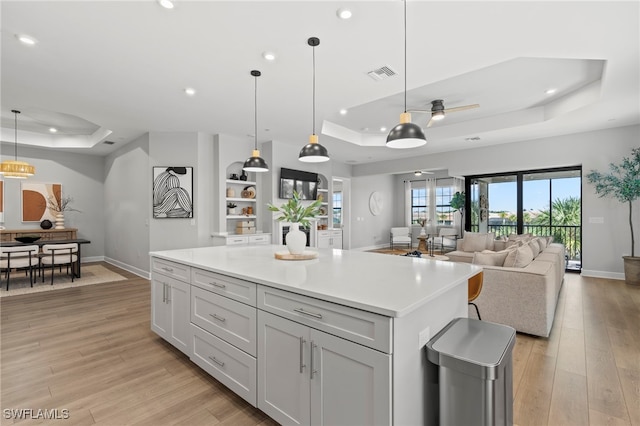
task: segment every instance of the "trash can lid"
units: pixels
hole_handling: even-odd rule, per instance
[[[452,366],[450,361],[454,361],[453,365],[467,373],[483,377],[495,376],[495,373],[491,373],[487,370],[493,370],[501,364],[505,355],[509,355],[515,342],[515,329],[509,326],[466,318],[457,318],[452,321],[427,343],[427,349],[431,361],[443,366]]]

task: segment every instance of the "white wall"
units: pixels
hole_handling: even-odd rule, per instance
[[[149,164],[149,135],[146,134],[136,140],[127,144],[104,159],[105,167],[104,190],[103,198],[106,209],[105,220],[105,258],[110,262],[130,271],[144,276],[149,270],[149,253],[150,231],[149,225],[151,208],[151,186],[152,173]]]
[[[353,167],[353,174],[363,178],[400,170],[448,168],[450,176],[458,176],[579,165],[583,166],[583,175],[594,169],[605,171],[611,161],[617,163],[625,156],[629,156],[632,148],[640,146],[640,126],[629,126],[508,144],[444,153],[440,153],[406,159],[362,165]],[[628,221],[628,208],[616,201],[598,198],[592,186],[583,179],[582,201],[583,209],[583,221],[582,262],[583,274],[616,278],[622,278],[623,270],[622,255],[630,253],[630,241]],[[640,201],[634,204],[634,223],[640,223]],[[588,223],[591,217],[604,219],[602,224]],[[640,237],[636,236],[636,254],[640,248]],[[366,240],[366,236],[354,237],[361,241]],[[396,203],[402,203],[401,198],[397,198]]]
[[[65,226],[71,228],[78,228],[78,237],[90,240],[91,244],[84,245],[82,249],[83,259],[100,257],[104,256],[105,234],[105,206],[103,196],[104,163],[102,158],[98,157],[55,150],[20,146],[18,152],[19,160],[25,161],[35,166],[36,174],[28,179],[29,182],[56,183],[62,184],[63,196],[71,196],[74,200],[72,207],[81,211],[65,213]],[[5,209],[5,221],[2,225],[7,229],[39,229],[41,224],[30,222],[21,222],[21,200],[20,185],[21,179],[4,179],[5,185],[4,201]],[[2,155],[13,154],[13,147],[2,143]]]
[[[389,234],[391,226],[402,226],[404,225],[395,221],[397,206],[398,195],[395,190],[395,177],[391,174],[352,178],[351,183],[351,248],[370,248],[385,245],[389,242]],[[383,207],[381,215],[375,216],[369,211],[369,197],[374,190],[382,193]]]

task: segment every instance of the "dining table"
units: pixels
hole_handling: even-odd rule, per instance
[[[76,273],[76,275],[79,279],[81,276],[81,248],[83,244],[90,244],[92,241],[85,239],[66,239],[64,240],[38,240],[30,243],[15,241],[9,241],[11,242],[4,241],[0,243],[1,246],[10,247],[22,246],[37,245],[41,248],[47,244],[57,244],[78,243],[78,250],[77,254],[78,258]]]

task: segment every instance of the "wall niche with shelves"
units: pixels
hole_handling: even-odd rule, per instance
[[[247,173],[242,170],[243,162],[235,162],[226,167],[224,212],[226,220],[226,232],[228,236],[249,235],[257,234],[257,221],[259,210],[257,199],[259,190],[256,173]]]

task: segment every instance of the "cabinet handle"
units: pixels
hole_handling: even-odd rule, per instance
[[[169,267],[162,267],[161,269],[168,272],[173,273],[174,271],[174,269]]]
[[[214,286],[222,289],[226,288],[226,285],[224,284],[220,284],[216,282],[211,282],[210,284]]]
[[[300,345],[299,349],[300,357],[300,373],[303,373],[303,369],[307,366],[304,363],[303,359],[303,355],[304,343],[306,343],[306,342],[303,337],[300,337],[299,339]]]
[[[167,299],[166,294],[166,283],[162,283],[163,287],[163,303],[166,303]]]
[[[166,303],[170,303],[171,301],[170,297],[171,293],[171,288],[170,284],[166,284],[167,290],[167,292]]]
[[[215,314],[208,314],[212,317],[217,320],[221,322],[225,322],[226,320],[226,318],[219,316]]]
[[[318,346],[313,342],[315,341],[311,341],[311,345],[310,364],[310,377],[311,381],[314,377],[314,374],[318,372],[314,368],[314,356],[315,348]]]
[[[218,365],[222,367],[224,367],[225,363],[221,361],[220,361],[214,357],[210,356],[208,358],[213,362]]]
[[[305,315],[320,319],[322,319],[322,315],[321,314],[312,312],[306,311],[302,308],[295,308],[294,311]]]

